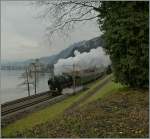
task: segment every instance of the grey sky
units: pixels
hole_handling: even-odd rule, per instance
[[[96,21],[90,22],[77,28],[78,29],[71,33],[69,38],[64,40],[61,36],[56,36],[53,40],[53,44],[52,42],[51,46],[45,38],[45,32],[46,24],[45,20],[34,18],[37,16],[41,9],[38,8],[33,5],[31,5],[31,3],[27,1],[3,1],[1,4],[1,52],[2,60],[7,60],[12,61],[17,60],[23,60],[27,59],[40,57],[47,56],[57,53],[63,49],[76,42],[84,40],[87,40],[100,35],[100,32],[98,27],[96,23]]]

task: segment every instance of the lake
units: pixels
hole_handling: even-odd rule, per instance
[[[27,85],[21,85],[24,81],[26,79],[22,78],[21,77],[21,76],[24,71],[22,70],[1,70],[1,85],[0,90],[1,88],[0,98],[0,102],[2,103],[16,99],[28,96]],[[49,78],[49,74],[48,73],[42,74],[40,73],[36,76],[38,76],[37,87],[37,93],[44,92],[44,91],[48,91],[49,89],[47,82]],[[31,95],[34,94],[34,85],[31,84],[30,87],[30,93]]]

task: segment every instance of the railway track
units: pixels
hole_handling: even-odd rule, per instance
[[[57,103],[58,102],[63,100],[69,96],[70,95],[62,95],[56,96],[52,96],[52,92],[50,91],[46,91],[48,92],[45,92],[30,96],[22,98],[9,102],[7,102],[3,104],[1,104],[1,126],[4,127],[9,124],[29,114],[30,113],[43,108],[48,106],[48,105]],[[91,80],[91,79],[87,81],[86,82],[84,85],[93,81],[94,80],[101,78],[101,76],[97,76],[97,77]]]
[[[7,117],[8,114],[8,116],[12,113],[19,112],[20,110],[24,111],[22,110],[25,109],[29,107],[31,107],[38,104],[44,102],[45,100],[45,102],[53,98],[54,98],[51,94],[53,93],[49,91],[46,92],[42,93],[41,93],[34,95],[18,99],[13,101],[7,102],[1,105],[1,114],[2,118],[5,117]],[[88,83],[94,80],[97,80],[95,79],[102,77],[100,76],[101,77],[97,76],[99,77],[95,78],[94,79],[87,82]]]
[[[42,96],[47,95],[45,94],[50,94],[50,92],[48,91],[43,93],[38,93],[38,94],[25,97],[15,100],[4,103],[0,106],[4,107],[12,105],[10,104],[15,104],[20,102],[21,100],[22,102],[28,100]]]
[[[14,104],[11,102],[12,105],[11,106],[7,104],[7,106],[5,105],[6,107],[3,106],[1,109],[1,126],[2,128],[7,126],[9,124],[26,116],[30,113],[31,113],[44,108],[50,105],[52,105],[67,98],[70,95],[61,95],[57,96],[53,97],[55,96],[44,94],[46,95],[42,95],[42,96],[31,99],[30,100],[30,101],[25,100],[24,102],[19,102],[21,101],[15,100],[19,103],[14,103]]]
[[[28,107],[30,107],[37,104],[48,100],[54,98],[51,94],[51,92],[44,92],[46,93],[36,94],[38,95],[33,95],[28,97],[22,98],[17,100],[2,104],[1,107],[1,116],[3,117],[8,115],[14,112],[16,112],[20,110],[24,109]]]

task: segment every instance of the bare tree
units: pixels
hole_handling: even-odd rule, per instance
[[[39,16],[41,17],[48,18],[49,20],[49,24],[47,28],[46,27],[48,38],[56,33],[65,33],[66,35],[74,28],[77,23],[86,23],[87,21],[96,20],[98,16],[98,10],[100,5],[100,1],[98,0],[58,0],[40,0],[36,2],[37,5],[42,7],[43,5],[43,13]]]

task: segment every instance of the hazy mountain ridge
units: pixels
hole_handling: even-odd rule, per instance
[[[74,51],[77,50],[81,53],[85,52],[89,52],[90,50],[94,48],[101,47],[103,46],[103,39],[102,41],[101,37],[96,37],[94,38],[89,40],[85,40],[80,42],[75,43],[71,45],[67,48],[63,50],[59,53],[51,56],[45,57],[43,57],[39,58],[40,62],[46,64],[55,64],[59,59],[63,58],[67,58],[72,56],[73,58],[74,54]],[[34,59],[30,59],[25,61],[19,62],[13,62],[9,63],[10,64],[18,66],[22,66],[27,65],[32,62],[34,61]],[[7,66],[8,63],[7,63],[6,63]],[[3,63],[2,65],[4,65]]]

